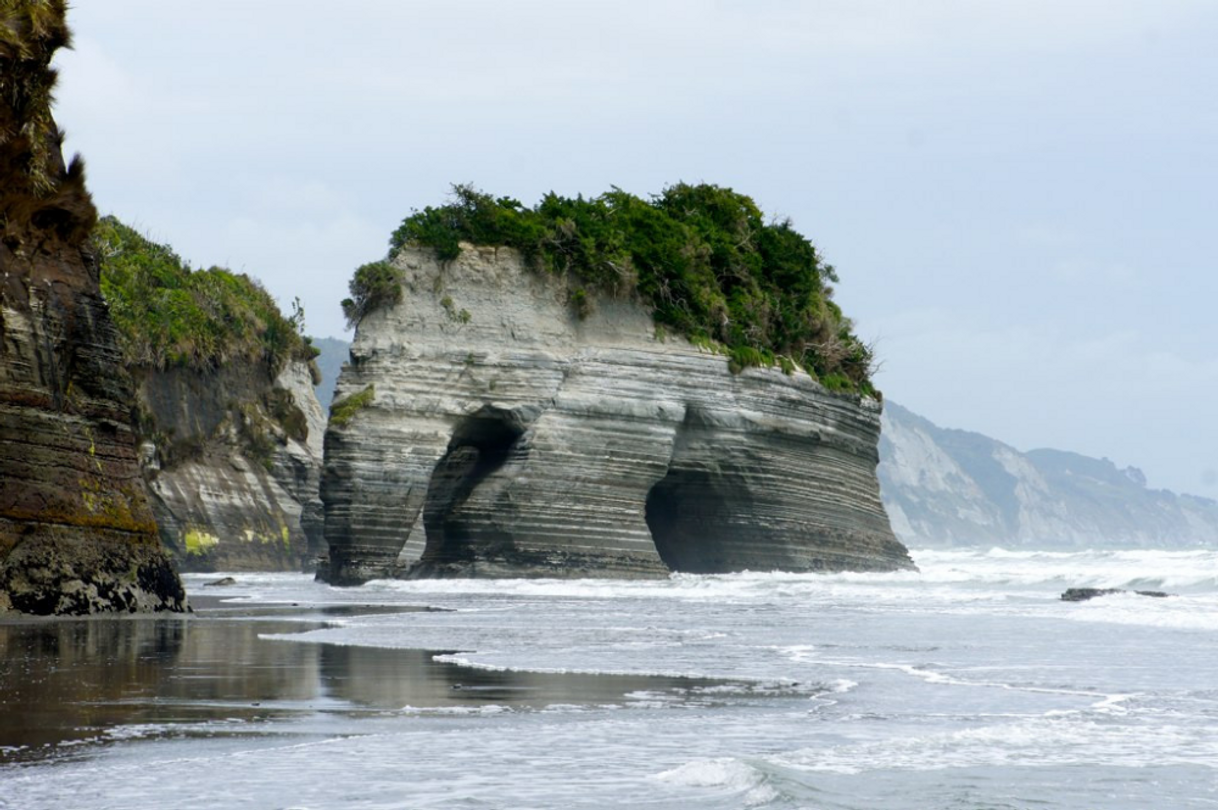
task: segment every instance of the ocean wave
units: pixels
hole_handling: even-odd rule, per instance
[[[511,707],[495,704],[486,704],[474,706],[450,706],[428,707],[404,706],[399,710],[402,714],[431,716],[487,716],[509,714],[514,711]]]
[[[1167,551],[1163,550],[1091,550],[1066,552],[1013,550],[1000,548],[948,550],[924,549],[911,550],[911,554],[920,569],[923,582],[979,585],[1101,587],[1156,589],[1168,589],[1180,591],[1218,591],[1218,550]]]
[[[1218,761],[1218,742],[1208,727],[1157,725],[1152,735],[1140,727],[1099,722],[1071,715],[1038,717],[979,727],[800,750],[770,758],[774,765],[801,770],[856,774],[879,769],[925,771],[984,766],[1058,766],[1087,765],[1103,761],[1106,765],[1132,768],[1169,765],[1200,765],[1212,769]]]
[[[1060,617],[1071,621],[1101,623],[1183,630],[1218,631],[1218,596],[1183,596],[1164,598],[1150,598],[1133,593],[1119,593],[1077,604],[1065,605]]]
[[[206,591],[239,603],[306,603],[314,605],[387,604],[432,605],[471,613],[504,610],[494,598],[600,601],[646,600],[729,605],[809,600],[819,602],[862,595],[887,600],[997,601],[1014,594],[1057,594],[1069,587],[1145,589],[1192,594],[1218,593],[1218,550],[1172,551],[1140,550],[1076,551],[1029,551],[994,548],[990,549],[915,549],[910,552],[920,570],[879,573],[819,573],[747,572],[713,575],[675,574],[661,580],[566,579],[376,580],[356,588],[334,588],[298,574],[233,574],[239,584]],[[188,589],[197,594],[204,583],[220,574],[186,575]]]
[[[431,656],[433,660],[440,663],[447,663],[471,669],[495,672],[510,672],[555,675],[582,675],[681,678],[695,679],[705,677],[697,673],[675,671],[585,668],[529,666],[517,667],[493,664],[471,658],[469,654],[454,653],[444,653]]]
[[[755,807],[773,802],[780,797],[779,792],[768,783],[767,775],[759,769],[742,760],[731,758],[717,758],[695,760],[657,774],[654,779],[667,784],[685,788],[711,789],[714,793],[738,798],[743,807]]]

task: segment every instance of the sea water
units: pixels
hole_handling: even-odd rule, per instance
[[[192,618],[8,624],[0,628],[9,721],[0,723],[0,808],[601,808],[1218,808],[1218,552],[1013,552],[915,550],[919,573],[677,575],[662,581],[500,580],[377,581],[355,589],[334,589],[299,575],[237,574],[234,587],[202,588],[208,577],[188,577],[188,590],[224,600]],[[1075,604],[1058,599],[1063,589],[1082,586],[1164,590],[1168,599],[1118,593]]]

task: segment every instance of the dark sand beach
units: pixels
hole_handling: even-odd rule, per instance
[[[333,711],[351,716],[392,713],[400,710],[489,705],[534,708],[555,704],[597,704],[615,701],[632,691],[680,691],[715,681],[666,677],[529,673],[475,669],[432,660],[440,651],[300,643],[275,637],[319,629],[342,617],[426,611],[427,607],[346,605],[318,607],[285,604],[248,606],[203,594],[190,597],[196,612],[190,616],[165,618],[14,619],[0,622],[0,763],[40,760],[126,737],[123,729],[156,725],[158,735],[173,736],[175,723],[195,734],[207,720],[225,721],[225,734],[251,733],[239,721],[265,721]]]

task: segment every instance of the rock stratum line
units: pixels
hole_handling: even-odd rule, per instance
[[[857,395],[831,394],[805,374],[753,367],[732,375],[724,357],[658,333],[648,312],[636,301],[600,297],[577,313],[569,279],[531,272],[512,249],[466,246],[456,260],[441,264],[429,249],[406,247],[393,260],[403,276],[404,300],[363,318],[340,379],[326,438],[322,490],[330,565],[323,575],[338,585],[396,576],[660,577],[671,572],[890,570],[913,567],[905,548],[895,539],[880,501],[876,474],[880,404]]]
[[[62,137],[50,114],[50,92],[56,78],[48,66],[55,50],[68,43],[64,2],[9,4],[0,46],[0,613],[11,610],[36,614],[83,614],[107,611],[185,610],[185,591],[161,546],[139,470],[131,421],[132,383],[123,369],[113,324],[100,294],[97,262],[87,240],[96,218],[79,159],[66,166],[61,153]]]

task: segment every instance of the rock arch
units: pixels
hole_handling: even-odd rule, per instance
[[[511,536],[479,513],[471,514],[464,507],[477,486],[505,464],[516,452],[526,428],[519,413],[487,405],[456,423],[446,451],[431,476],[423,509],[423,520],[427,538],[426,547],[420,561],[424,565],[448,565],[472,562],[479,557],[497,557],[512,549]]]

